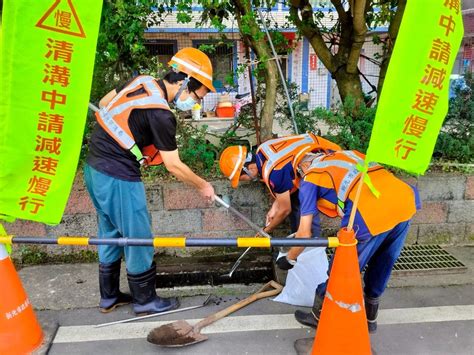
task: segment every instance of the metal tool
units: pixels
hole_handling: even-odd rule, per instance
[[[292,246],[288,246],[286,247],[279,247],[278,250],[283,253],[288,252],[291,247]],[[287,236],[286,235],[286,239],[288,239],[295,238],[296,236],[296,232],[294,233],[292,233]]]
[[[257,300],[268,297],[278,295],[281,291],[283,287],[274,281],[270,281],[261,288],[258,292],[231,306],[209,316],[205,318],[193,326],[184,320],[180,320],[175,322],[163,325],[152,330],[147,337],[147,341],[154,344],[165,347],[183,347],[207,340],[209,338],[205,335],[200,333],[201,329],[234,312]]]
[[[96,112],[100,111],[98,110],[100,109],[93,104],[89,102],[88,106],[92,111]]]
[[[247,223],[250,227],[263,236],[269,238],[271,238],[271,236],[261,228],[258,226],[247,217],[233,207],[218,196],[216,194],[214,197],[217,202],[224,207],[229,210],[236,215],[241,219]]]
[[[245,255],[249,252],[252,247],[248,247],[241,255],[236,261],[228,273],[220,276],[231,278],[235,270],[237,269]],[[294,238],[296,234],[297,233],[293,233],[289,235],[285,238]],[[289,250],[289,247],[285,248],[281,247],[279,249],[281,252]]]
[[[215,200],[224,207],[228,209],[239,217],[252,227],[256,231],[263,236],[268,238],[272,237],[261,228],[254,223],[247,217],[224,201],[224,200],[217,196],[215,196]],[[243,258],[249,251],[252,248],[250,247],[246,249],[236,261],[229,272],[229,273],[222,275],[222,277],[232,277],[233,272],[237,269],[241,262]]]
[[[194,309],[200,308],[206,306],[209,302],[211,298],[211,295],[208,295],[208,296],[203,303],[204,304],[179,309],[158,313],[142,316],[111,322],[99,324],[94,327],[97,328],[118,324],[132,322],[134,321],[141,320],[158,316],[181,312]]]
[[[245,255],[249,252],[252,247],[248,247],[241,255],[236,261],[228,273],[220,276],[231,278],[235,270],[237,269]]]

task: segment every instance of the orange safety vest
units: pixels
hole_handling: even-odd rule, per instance
[[[415,194],[409,185],[398,179],[392,174],[381,166],[375,163],[368,163],[368,174],[376,190],[380,192],[380,196],[376,197],[369,187],[364,183],[358,203],[357,208],[371,234],[375,236],[394,228],[398,223],[409,220],[416,213]],[[364,165],[365,155],[357,151],[339,151],[331,154],[315,157],[305,174],[304,180],[321,187],[335,189],[338,199],[337,204],[323,199],[317,200],[317,207],[324,214],[330,217],[344,216],[345,203],[347,199],[354,200],[357,189],[354,189],[361,177],[361,169]]]
[[[341,147],[323,138],[317,136],[312,133],[290,136],[268,140],[260,145],[256,153],[262,153],[266,159],[261,168],[262,179],[274,197],[270,184],[269,178],[272,171],[282,169],[287,163],[291,162],[295,175],[294,186],[291,192],[295,191],[298,186],[298,176],[296,172],[298,165],[306,154],[312,152],[320,150],[327,152],[332,151],[341,150]]]
[[[136,158],[140,164],[151,165],[158,165],[163,162],[158,150],[153,144],[139,149],[130,130],[128,122],[132,110],[137,109],[161,109],[170,110],[168,103],[164,98],[164,94],[153,77],[145,75],[138,76],[125,87],[104,107],[96,113],[96,118],[98,122],[111,137],[122,147],[130,151]],[[128,97],[130,94],[140,89],[144,89],[144,93]]]

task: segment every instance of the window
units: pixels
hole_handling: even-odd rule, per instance
[[[283,37],[287,40],[285,42],[281,42],[278,46],[277,44],[275,49],[277,53],[280,58],[280,63],[284,78],[288,81],[288,57],[293,47],[293,42],[295,34],[293,33],[282,33]]]
[[[168,68],[168,63],[171,59],[173,55],[177,52],[177,41],[173,40],[148,40],[145,44],[150,54],[156,56],[159,62],[164,68]]]
[[[282,73],[283,71],[283,76],[287,81],[288,79],[288,49],[284,48],[286,49],[276,49],[276,51],[278,55],[280,58],[280,63]],[[278,78],[280,78],[280,74],[278,74]]]
[[[218,43],[210,41],[193,41],[193,45],[194,47],[202,50],[210,57],[214,72],[213,79],[213,83],[217,91],[222,91],[227,83],[229,75],[234,76],[234,67],[233,63],[234,55],[234,43],[230,42],[224,43],[220,42]]]
[[[280,57],[280,65],[282,70],[283,76],[287,81],[288,79],[288,74],[287,76],[288,70],[287,68],[288,64],[288,52],[286,51],[278,51],[278,53],[277,53]]]

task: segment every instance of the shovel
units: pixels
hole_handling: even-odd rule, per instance
[[[281,291],[283,287],[274,281],[271,281],[266,284],[257,292],[235,304],[205,318],[193,326],[184,320],[180,320],[175,322],[163,325],[152,330],[147,337],[148,342],[164,347],[183,347],[207,340],[208,336],[200,333],[201,329],[234,312],[244,307],[257,300],[268,297],[278,295]]]

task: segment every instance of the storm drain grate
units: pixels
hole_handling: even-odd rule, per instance
[[[406,245],[402,250],[400,255],[393,269],[393,272],[398,275],[406,273],[423,273],[427,272],[434,273],[457,273],[466,271],[467,267],[439,245]],[[332,254],[332,250],[328,248],[327,251],[331,251],[331,252],[327,254]]]
[[[438,245],[409,245],[404,247],[393,269],[397,273],[426,271],[451,273],[452,272],[458,272],[467,270],[466,266],[447,251]]]

